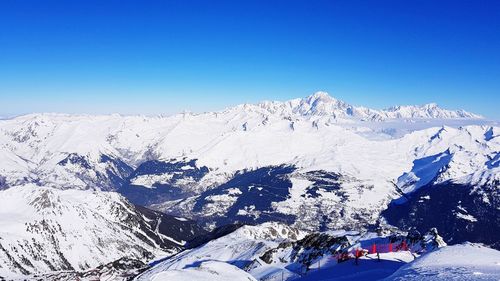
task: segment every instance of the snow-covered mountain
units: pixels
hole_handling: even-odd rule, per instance
[[[124,257],[112,262],[98,266],[98,267],[90,269],[84,271],[72,270],[56,271],[39,274],[36,274],[19,278],[23,280],[29,280],[31,279],[39,281],[72,281],[76,280],[83,281],[93,281],[97,280],[102,281],[126,281],[130,280],[142,272],[148,269],[148,265],[139,260]]]
[[[262,109],[272,114],[278,114],[284,116],[292,116],[296,115],[309,117],[316,116],[326,117],[338,119],[355,118],[367,121],[380,121],[390,119],[432,118],[448,119],[463,118],[482,119],[482,116],[461,110],[448,110],[440,108],[437,104],[433,103],[427,104],[420,106],[394,106],[384,110],[377,110],[364,107],[357,107],[331,97],[327,92],[318,92],[310,96],[302,99],[295,99],[284,102],[263,102],[256,105],[244,105],[240,107],[246,110],[255,110]]]
[[[421,232],[433,227],[443,228],[446,241],[454,243],[470,240],[498,247],[498,239],[485,233],[483,226],[492,224],[499,209],[500,155],[500,128],[496,122],[483,119],[471,113],[441,109],[435,105],[393,107],[384,111],[353,106],[320,92],[308,97],[289,101],[239,105],[222,111],[199,114],[185,113],[167,117],[126,116],[114,115],[100,116],[52,114],[33,114],[0,121],[0,195],[24,193],[22,198],[30,198],[42,190],[48,190],[56,197],[66,198],[62,194],[107,194],[99,191],[116,191],[135,204],[150,207],[173,215],[197,220],[207,229],[237,222],[249,223],[284,222],[294,227],[311,231],[338,229],[364,230],[387,222],[380,215],[385,212],[389,222],[402,228],[417,227]],[[105,260],[97,260],[91,264],[71,264],[74,269],[83,270],[122,258],[120,253]],[[427,203],[440,206],[441,219],[431,220]],[[41,220],[33,210],[33,215],[20,221],[15,231],[26,232],[19,226],[32,219]],[[11,232],[5,235],[14,246],[24,242]],[[114,223],[104,224],[114,231],[118,219],[103,216]],[[453,192],[461,196],[440,196],[445,192]],[[33,208],[26,199],[23,206]],[[73,206],[75,202],[68,200],[66,205]],[[417,213],[427,217],[410,217]],[[454,232],[449,232],[447,226],[453,226]],[[40,270],[51,269],[42,264]],[[85,215],[81,223],[88,221]],[[67,214],[82,212],[74,210]],[[24,189],[17,186],[31,186]]]
[[[239,171],[279,165],[293,165],[305,170],[323,170],[382,184],[393,181],[411,170],[412,161],[449,150],[455,159],[459,153],[461,158],[454,173],[444,178],[484,184],[495,180],[495,175],[488,172],[497,167],[496,162],[498,127],[469,115],[427,106],[420,110],[404,110],[419,118],[380,122],[358,121],[367,117],[350,113],[346,108],[353,108],[353,112],[374,110],[362,110],[338,101],[324,93],[317,93],[309,97],[285,102],[267,102],[256,105],[241,105],[219,112],[199,114],[180,114],[169,117],[117,116],[76,116],[56,114],[35,114],[0,121],[0,188],[28,183],[63,188],[114,190],[122,188],[124,192],[134,193],[134,186],[156,198],[152,203],[180,198],[200,192],[226,181]],[[159,194],[158,186],[174,187],[169,194]],[[484,169],[485,158],[491,158],[490,169]],[[460,124],[482,124],[478,127],[459,127]],[[442,117],[469,117],[465,119],[438,119]],[[350,119],[336,118],[340,115],[354,117]],[[422,121],[419,117],[430,117]]]
[[[446,245],[434,229],[423,236],[418,233],[408,234],[388,231],[384,234],[339,231],[320,233],[309,233],[278,223],[265,223],[261,225],[242,227],[232,233],[221,237],[197,248],[183,252],[155,265],[138,276],[135,280],[167,280],[171,276],[178,276],[182,273],[198,272],[197,280],[210,280],[209,276],[203,270],[207,262],[219,264],[229,264],[239,269],[232,271],[243,280],[247,273],[257,280],[299,280],[304,277],[313,276],[321,271],[318,265],[329,270],[342,269],[334,275],[330,273],[329,278],[338,278],[349,274],[338,260],[339,254],[352,260],[348,264],[350,274],[360,274],[359,269],[353,265],[354,259],[352,254],[356,249],[370,252],[367,256],[363,256],[360,263],[365,266],[373,262],[377,255],[371,251],[374,245],[378,245],[381,258],[385,265],[379,263],[380,272],[372,272],[372,281],[388,276],[405,263],[412,261],[416,256],[433,251]],[[400,264],[386,268],[386,262],[398,260]],[[388,251],[382,248],[390,243],[394,243],[394,251]],[[220,272],[223,268],[213,268],[212,274]],[[397,245],[406,245],[404,249],[399,249]],[[313,278],[309,280],[319,280]]]
[[[135,281],[158,280],[232,280],[264,280],[268,281],[291,280],[303,281],[356,280],[497,280],[499,276],[497,268],[500,262],[500,252],[480,245],[468,243],[450,246],[446,245],[434,228],[423,235],[417,232],[404,233],[394,229],[379,229],[378,233],[349,231],[331,231],[319,233],[307,233],[276,223],[266,223],[261,225],[243,227],[233,232],[194,249],[186,251],[165,260],[151,267],[136,277]]]
[[[323,93],[317,93],[309,97],[285,102],[266,102],[255,105],[241,105],[219,112],[199,114],[180,114],[169,117],[119,116],[78,116],[54,114],[36,114],[0,121],[0,188],[28,183],[61,188],[117,190],[134,202],[144,205],[163,204],[160,209],[181,212],[186,215],[199,209],[206,214],[214,213],[208,210],[216,205],[221,216],[227,216],[226,211],[239,196],[225,182],[247,171],[285,165],[293,168],[283,188],[273,193],[283,200],[270,197],[265,208],[271,208],[285,215],[298,213],[301,205],[321,205],[319,213],[330,213],[336,210],[351,214],[353,209],[363,209],[353,213],[372,221],[390,200],[430,183],[451,181],[471,185],[495,185],[500,177],[498,172],[499,126],[479,119],[474,119],[477,115],[463,115],[428,105],[422,109],[400,107],[402,116],[419,116],[415,119],[385,119],[380,122],[361,121],[374,119],[355,112],[376,112],[350,106]],[[252,211],[253,204],[245,204],[234,213],[255,217],[260,210]],[[320,187],[325,180],[330,182],[328,191]],[[445,120],[433,117],[458,117],[470,118]],[[210,190],[220,186],[220,195]],[[261,196],[254,189],[249,196]],[[386,112],[400,112],[394,108]],[[459,124],[477,124],[463,127]]]
[[[9,188],[0,192],[0,276],[11,277],[17,274],[25,275],[60,270],[87,270],[125,257],[145,262],[154,258],[176,253],[182,249],[187,241],[204,232],[194,222],[169,216],[130,204],[125,198],[116,193],[73,190],[63,190],[30,185]]]
[[[222,237],[209,242],[206,244],[197,248],[185,251],[165,261],[160,263],[136,278],[138,280],[153,280],[157,275],[161,275],[164,271],[181,270],[188,267],[198,266],[207,261],[215,261],[228,263],[241,269],[250,264],[256,258],[261,255],[266,251],[278,246],[280,242],[289,241],[295,241],[304,237],[307,233],[303,231],[278,223],[271,222],[255,226],[243,226],[233,232]]]
[[[156,276],[161,274],[166,271],[179,270],[190,267],[198,266],[207,261],[214,261],[227,263],[235,266],[241,269],[252,263],[253,260],[272,248],[277,247],[281,242],[290,241],[294,241],[304,238],[307,233],[298,229],[274,222],[270,222],[255,226],[243,226],[233,232],[194,249],[188,250],[181,253],[156,265],[136,278],[136,280],[153,280]]]
[[[321,233],[311,233],[299,241],[283,242],[277,247],[267,251],[245,268],[249,272],[260,280],[279,280],[280,275],[286,276],[287,280],[294,279],[319,280],[319,276],[335,279],[353,279],[366,277],[370,280],[377,280],[388,275],[391,269],[379,264],[379,270],[363,272],[366,268],[360,270],[352,267],[352,261],[356,265],[355,257],[358,252],[357,265],[369,266],[375,260],[385,261],[401,259],[399,266],[420,256],[446,246],[434,228],[424,235],[417,233],[406,234],[395,232],[388,234],[365,233],[340,231]],[[347,263],[350,269],[342,268],[343,263]],[[321,269],[327,269],[328,273],[324,275]],[[389,249],[388,245],[392,245],[393,249]]]

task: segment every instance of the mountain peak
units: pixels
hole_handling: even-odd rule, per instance
[[[313,94],[305,98],[309,103],[318,101],[327,102],[331,101],[335,101],[336,99],[330,96],[327,92],[322,91],[318,91]]]
[[[259,110],[264,110],[269,113],[287,116],[297,115],[305,117],[317,116],[321,116],[338,119],[356,119],[363,120],[380,121],[388,119],[480,119],[484,117],[461,110],[449,110],[441,108],[435,103],[429,103],[421,105],[411,105],[393,106],[383,110],[372,109],[359,106],[354,106],[331,96],[326,92],[322,91],[318,91],[313,94],[303,98],[294,99],[283,102],[275,101],[273,102],[267,101],[257,104]],[[253,110],[254,105],[248,105],[242,108]]]
[[[422,107],[425,108],[430,108],[428,109],[433,108],[439,108],[438,104],[433,102],[432,103],[428,103],[423,105]]]
[[[418,106],[409,105],[403,106],[392,106],[385,110],[381,111],[389,118],[403,118],[407,119],[416,118],[424,118],[457,119],[479,119],[483,118],[482,116],[462,110],[449,110],[439,107],[437,103],[428,103]]]

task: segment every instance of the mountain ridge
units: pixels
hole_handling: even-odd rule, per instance
[[[364,106],[354,106],[329,95],[329,93],[322,91],[318,91],[308,96],[282,101],[274,101],[266,100],[255,103],[247,103],[239,104],[220,110],[195,113],[187,111],[168,115],[159,114],[155,115],[110,113],[111,114],[82,114],[60,113],[34,113],[21,115],[0,119],[0,121],[21,118],[31,118],[39,116],[54,117],[127,117],[150,118],[166,118],[177,115],[200,115],[216,113],[218,114],[233,110],[242,109],[260,108],[271,114],[281,112],[281,114],[296,114],[304,116],[327,116],[337,118],[358,117],[363,118],[368,121],[378,121],[388,119],[434,118],[451,119],[484,119],[484,116],[466,111],[462,109],[456,110],[445,109],[438,106],[437,103],[432,102],[420,105],[396,105],[388,107],[384,109],[375,109]]]
[[[253,224],[280,222],[308,231],[350,230],[365,231],[393,222],[402,228],[429,228],[428,224],[420,224],[420,219],[439,224],[433,225],[447,232],[446,242],[468,240],[487,243],[498,248],[492,235],[483,236],[479,231],[489,223],[479,219],[484,214],[494,214],[499,205],[497,186],[500,181],[500,128],[498,124],[475,118],[440,119],[462,113],[443,111],[433,104],[420,107],[397,107],[384,112],[349,105],[324,93],[318,93],[311,96],[286,102],[271,102],[233,107],[224,111],[199,114],[183,113],[167,117],[104,115],[35,114],[0,121],[0,198],[15,198],[25,209],[40,208],[40,212],[23,212],[10,204],[0,205],[6,224],[12,215],[28,214],[12,224],[19,229],[0,235],[0,245],[12,247],[2,257],[7,260],[26,242],[31,250],[41,243],[51,245],[74,232],[62,231],[67,224],[57,220],[77,213],[82,224],[92,226],[88,236],[97,241],[111,238],[109,233],[116,232],[121,242],[111,258],[118,259],[126,252],[134,252],[129,258],[146,262],[141,253],[145,248],[149,257],[177,252],[191,236],[178,235],[159,223],[160,211],[175,217],[162,217],[161,222],[174,221],[178,226],[188,222],[180,217],[198,221],[202,231],[217,229],[227,224]],[[80,271],[112,261],[91,250],[81,260],[65,261],[72,255],[69,247],[59,247],[47,248],[56,260],[47,261],[55,268]],[[125,224],[121,220],[94,212],[107,207],[101,206],[114,205],[122,214],[135,213],[132,220],[143,226],[141,231],[129,224],[130,232],[119,228]],[[49,229],[55,234],[31,240],[16,240],[19,233],[25,233],[22,222],[33,222],[33,229]],[[412,208],[423,214],[434,214],[425,208],[431,204],[444,206],[439,218],[416,218],[405,210]],[[148,234],[146,240],[173,244],[172,248],[163,249],[140,240],[141,232]],[[51,269],[30,260],[35,265],[25,272],[37,274]],[[459,235],[449,231],[443,223],[467,229]],[[86,201],[81,198],[110,198],[102,204]],[[440,190],[444,193],[452,189],[457,196],[439,197]],[[93,230],[96,225],[110,230],[103,234]],[[166,238],[156,233],[163,230],[173,233]],[[30,200],[34,197],[44,198],[46,190],[50,200]],[[101,242],[89,246],[106,250]],[[135,242],[136,253],[128,247]],[[404,214],[392,217],[390,211]],[[154,208],[156,213],[139,207]],[[81,194],[66,197],[61,194]],[[461,202],[460,208],[455,206],[457,200]],[[54,218],[52,212],[63,215]],[[39,216],[51,218],[50,222]],[[30,189],[18,189],[28,185]]]
[[[64,190],[32,185],[14,187],[0,192],[0,249],[0,276],[10,276],[42,273],[46,271],[71,270],[86,270],[125,257],[147,262],[152,259],[176,253],[183,249],[187,241],[200,234],[206,234],[193,221],[173,217],[132,204],[119,194],[110,192]]]

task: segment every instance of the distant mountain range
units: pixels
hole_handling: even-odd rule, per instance
[[[449,119],[460,118],[465,118],[480,119],[484,117],[461,110],[448,110],[440,108],[437,104],[431,103],[420,106],[394,106],[384,110],[377,110],[364,107],[356,107],[334,98],[325,92],[318,92],[308,97],[282,102],[263,102],[256,105],[243,105],[242,107],[246,109],[255,109],[260,108],[272,114],[276,114],[290,116],[290,115],[311,116],[320,116],[337,118],[341,119],[350,118],[354,118],[373,121],[379,121],[389,119],[431,118]]]
[[[445,110],[434,104],[419,106],[398,106],[381,111],[349,105],[321,91],[305,98],[287,101],[240,105],[221,111],[198,114],[184,113],[166,117],[103,115],[32,114],[0,121],[0,265],[0,276],[6,273],[24,274],[58,270],[84,271],[126,257],[132,259],[121,261],[142,266],[146,261],[182,251],[188,241],[204,236],[211,237],[207,232],[229,224],[258,224],[278,221],[301,231],[329,231],[338,229],[364,231],[395,226],[403,230],[415,228],[422,233],[436,226],[448,243],[479,242],[498,248],[500,193],[500,128],[496,122],[462,110]],[[77,250],[84,254],[74,257]]]

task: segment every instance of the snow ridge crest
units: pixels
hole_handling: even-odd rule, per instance
[[[266,101],[256,104],[257,107],[273,114],[288,115],[313,116],[327,116],[335,118],[353,118],[375,121],[380,121],[388,119],[410,119],[414,118],[423,119],[431,118],[450,119],[483,119],[481,115],[468,112],[464,110],[449,110],[441,108],[435,103],[430,103],[422,105],[394,106],[382,110],[372,109],[360,106],[354,106],[330,96],[327,92],[319,91],[309,96],[301,99],[293,99],[285,102],[271,101]],[[248,108],[247,104],[244,108]]]

